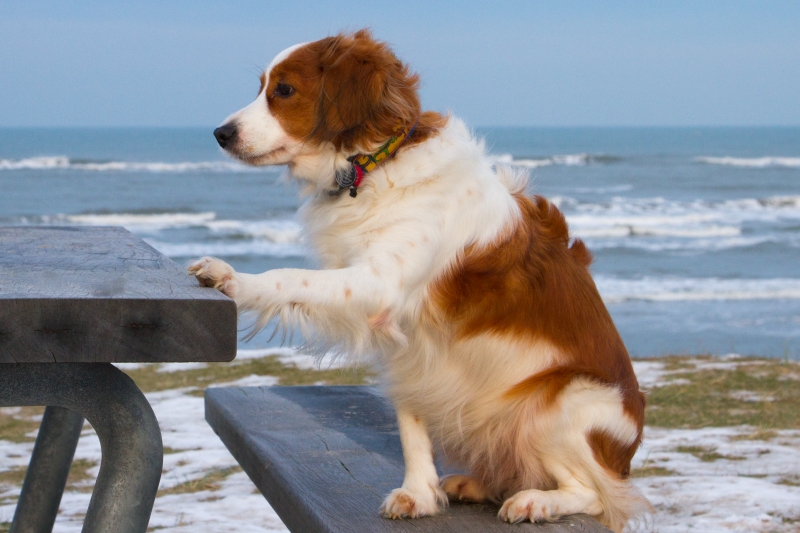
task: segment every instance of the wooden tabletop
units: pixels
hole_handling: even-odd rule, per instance
[[[235,357],[237,340],[237,315],[235,303],[214,289],[203,287],[181,267],[123,228],[109,227],[0,227],[0,363],[45,362],[150,362],[229,361]]]
[[[611,533],[587,515],[574,515],[549,524],[507,524],[497,518],[498,506],[483,504],[453,504],[440,515],[412,520],[390,520],[379,517],[378,509],[384,497],[402,484],[404,472],[402,452],[394,409],[391,404],[371,387],[347,387],[310,386],[306,387],[259,387],[209,388],[205,392],[206,419],[291,531],[309,533]],[[448,473],[447,465],[439,464],[439,472]]]

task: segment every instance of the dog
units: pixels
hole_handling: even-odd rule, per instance
[[[300,212],[307,237],[324,269],[278,269],[258,274],[239,273],[220,259],[205,257],[188,266],[201,284],[219,289],[235,301],[240,312],[255,314],[254,333],[275,318],[284,330],[298,329],[319,353],[345,354],[371,361],[380,371],[383,387],[395,406],[405,462],[404,483],[387,496],[379,511],[387,518],[413,518],[438,513],[450,500],[491,501],[500,504],[499,518],[508,522],[551,521],[573,513],[588,513],[616,532],[623,530],[631,518],[648,509],[648,503],[628,480],[631,460],[642,438],[645,403],[625,347],[588,271],[592,256],[581,240],[571,240],[563,214],[544,198],[525,196],[527,177],[523,172],[492,164],[483,146],[457,117],[421,110],[418,94],[419,79],[387,46],[365,30],[292,46],[276,56],[262,76],[257,99],[228,118],[213,132],[219,144],[230,156],[250,165],[286,165],[306,198]],[[471,474],[439,478],[434,463],[434,448]]]

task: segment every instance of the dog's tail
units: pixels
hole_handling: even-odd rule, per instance
[[[594,518],[616,533],[648,531],[652,529],[654,510],[651,504],[633,484],[627,479],[622,479],[606,471],[597,471],[602,469],[592,468],[594,483],[603,509],[602,513]]]
[[[499,164],[496,164],[496,173],[499,179],[508,189],[510,193],[515,194],[523,193],[528,185],[530,177],[528,172],[526,169]]]

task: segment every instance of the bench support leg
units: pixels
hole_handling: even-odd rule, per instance
[[[64,408],[51,406],[46,408],[40,427],[33,452],[11,526],[10,533],[50,533],[53,527],[74,454],[84,421],[83,416]]]
[[[80,414],[91,423],[98,435],[102,451],[101,466],[83,526],[82,533],[145,533],[160,480],[163,458],[163,450],[160,430],[152,409],[144,396],[129,377],[112,365],[103,363],[21,363],[17,364],[3,364],[0,368],[0,406],[42,405],[62,407]]]

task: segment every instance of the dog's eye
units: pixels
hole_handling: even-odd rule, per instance
[[[290,96],[295,93],[295,88],[287,84],[282,83],[278,83],[274,91],[273,95],[284,98]]]

